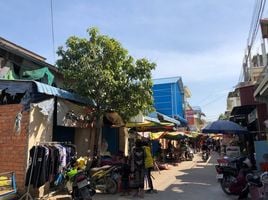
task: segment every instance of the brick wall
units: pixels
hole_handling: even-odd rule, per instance
[[[0,105],[0,173],[3,172],[15,171],[16,175],[17,187],[21,192],[24,188],[24,183],[26,167],[27,147],[27,139],[29,120],[29,112],[24,112],[22,116],[21,126],[21,130],[20,134],[15,134],[14,127],[14,123],[17,115],[22,109],[22,105],[18,104],[11,104],[9,105]]]

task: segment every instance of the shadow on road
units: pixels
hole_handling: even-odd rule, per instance
[[[218,200],[237,199],[233,196],[227,196],[221,189],[216,179],[216,173],[215,166],[217,157],[217,154],[213,154],[209,161],[205,162],[198,160],[196,161],[196,165],[189,169],[181,170],[177,171],[179,175],[176,176],[176,181],[165,189],[164,195],[169,194],[168,198],[176,200],[178,199],[197,200],[204,200],[202,199],[211,200]]]

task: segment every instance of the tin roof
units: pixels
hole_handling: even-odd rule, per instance
[[[158,85],[156,84],[160,84],[175,83],[181,81],[181,77],[179,76],[175,77],[169,77],[163,78],[153,79],[153,84]]]

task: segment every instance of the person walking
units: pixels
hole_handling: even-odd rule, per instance
[[[133,196],[136,197],[144,198],[144,185],[145,167],[145,154],[142,142],[140,139],[137,139],[133,148],[131,152],[131,171],[133,174],[134,175],[133,180],[135,184],[134,184],[133,188],[136,190]]]
[[[145,192],[147,193],[151,193],[156,191],[155,189],[154,191],[153,185],[151,171],[153,170],[154,164],[153,158],[151,153],[151,149],[148,141],[144,141],[144,145],[143,149],[144,147],[145,157],[145,178],[146,178],[148,182],[148,185],[149,189]]]

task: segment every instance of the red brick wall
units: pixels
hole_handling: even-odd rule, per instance
[[[21,124],[21,130],[20,134],[16,135],[14,129],[14,124],[16,117],[17,113],[22,110],[22,105],[18,104],[11,104],[9,105],[0,105],[0,173],[3,172],[15,171],[16,175],[17,186],[20,191],[24,189],[24,183],[26,166],[27,152],[27,137],[29,122],[29,112],[23,112]]]

